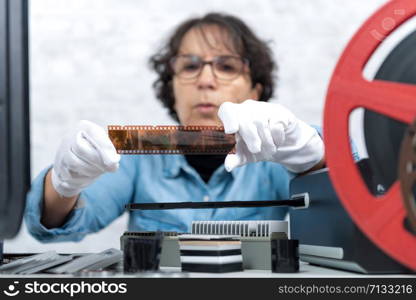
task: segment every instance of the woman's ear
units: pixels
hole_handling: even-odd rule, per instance
[[[259,100],[263,90],[262,84],[258,83],[251,89],[250,95],[250,99],[257,100]]]

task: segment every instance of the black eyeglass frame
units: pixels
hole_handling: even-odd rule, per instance
[[[215,78],[228,81],[233,80],[243,73],[244,67],[249,67],[249,60],[246,58],[238,56],[229,55],[225,55],[215,56],[212,60],[208,61],[203,60],[200,56],[196,55],[187,54],[183,54],[181,55],[177,55],[171,58],[169,62],[169,65],[173,73],[181,79],[186,80],[193,80],[199,77],[205,65],[210,65],[212,71]],[[216,63],[218,59],[223,58],[228,58],[228,57],[237,59],[241,61],[242,63],[241,69],[238,71],[234,77],[226,78],[222,78],[217,75],[214,67],[214,63]],[[199,69],[199,70],[194,76],[190,77],[183,77],[178,74],[175,70],[174,64],[179,57],[197,57],[201,63],[202,64]]]

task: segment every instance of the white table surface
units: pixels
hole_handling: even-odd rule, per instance
[[[320,278],[330,277],[333,278],[361,277],[374,278],[386,277],[393,278],[416,278],[416,275],[401,274],[395,275],[370,275],[333,269],[311,265],[308,263],[301,262],[300,267],[300,271],[297,273],[272,273],[271,271],[261,270],[245,270],[241,272],[219,273],[180,272],[180,268],[170,267],[161,267],[162,272],[156,273],[147,273],[129,274],[105,272],[99,275],[91,274],[86,274],[75,276],[71,275],[41,274],[30,275],[30,276],[0,274],[0,277],[27,278],[69,278],[76,277],[101,278],[105,277],[110,278],[134,278],[138,277],[153,278]]]

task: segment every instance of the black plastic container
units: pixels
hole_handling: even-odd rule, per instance
[[[133,273],[145,271],[157,271],[159,268],[160,257],[163,234],[160,232],[156,232],[153,236],[149,236],[126,238],[124,246],[124,261],[123,259],[124,271],[126,273]]]
[[[272,257],[271,261],[272,265],[271,268],[272,272],[277,273],[294,273],[299,271],[299,240],[279,239],[272,239],[271,242],[271,253]]]

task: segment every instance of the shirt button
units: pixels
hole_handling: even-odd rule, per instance
[[[205,202],[208,202],[210,199],[211,198],[207,195],[206,194],[203,198],[204,203]]]

